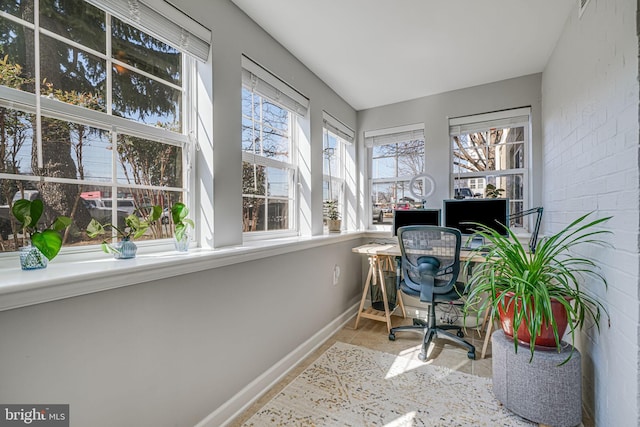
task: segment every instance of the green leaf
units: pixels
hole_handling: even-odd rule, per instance
[[[31,241],[32,245],[39,249],[49,260],[52,260],[59,252],[62,246],[62,238],[58,232],[53,230],[43,230],[45,231],[33,233],[31,237]]]
[[[88,225],[86,231],[87,235],[92,238],[93,238],[99,235],[103,235],[105,232],[103,225],[95,219],[92,219]]]
[[[54,222],[51,227],[53,230],[58,231],[58,232],[63,230],[70,225],[71,225],[71,218],[64,216],[58,216]]]
[[[157,220],[161,217],[162,213],[162,207],[158,205],[154,205],[152,208],[151,214],[147,220],[148,222],[152,222]]]
[[[171,207],[172,221],[173,219],[174,224],[178,224],[182,222],[186,217],[188,215],[189,211],[185,204],[180,202],[178,202]]]
[[[44,210],[44,205],[42,200],[38,199],[31,201],[25,199],[21,199],[14,202],[12,208],[12,213],[17,220],[21,223],[22,228],[28,228],[35,230],[38,222]]]

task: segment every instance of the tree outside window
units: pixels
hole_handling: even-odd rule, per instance
[[[500,197],[509,198],[511,214],[527,209],[527,184],[528,178],[527,155],[529,141],[528,128],[529,115],[521,116],[519,110],[510,117],[508,112],[503,112],[501,118],[490,121],[479,121],[474,117],[455,119],[459,122],[451,126],[452,170],[453,194],[462,194],[464,189],[471,189],[475,197]],[[523,218],[517,218],[511,226],[522,227],[526,225]],[[464,122],[465,118],[470,122],[467,126]]]
[[[243,161],[243,196],[242,200],[243,224],[243,232],[286,230],[293,229],[294,225],[292,211],[294,207],[294,187],[295,167],[292,161],[292,149],[291,132],[294,116],[291,112],[243,86],[242,95],[242,139]]]
[[[365,132],[365,140],[369,139],[371,158],[371,187],[372,221],[377,223],[381,219],[384,224],[391,224],[393,219],[392,213],[394,209],[408,209],[422,207],[421,200],[416,200],[409,186],[412,178],[424,172],[425,162],[425,147],[424,132],[422,128],[418,131],[392,133],[384,135],[379,138],[367,138]],[[416,181],[417,188],[413,188],[416,193],[422,192],[422,181]]]
[[[143,216],[150,206],[157,204],[167,207],[174,202],[184,200],[186,189],[184,178],[184,150],[188,127],[184,119],[186,73],[193,73],[193,63],[178,50],[82,0],[17,0],[2,3],[0,21],[0,175],[0,251],[16,250],[17,237],[11,232],[15,227],[8,212],[14,199],[30,191],[46,203],[45,220],[61,215],[71,216],[74,224],[64,236],[64,245],[94,243],[82,232],[92,218],[119,224],[130,209]],[[171,236],[168,228],[159,224],[147,238]],[[39,10],[38,20],[34,16],[35,10]]]

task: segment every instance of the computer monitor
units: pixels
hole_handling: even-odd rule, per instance
[[[397,236],[397,229],[403,226],[418,225],[428,225],[439,226],[441,219],[441,209],[406,209],[404,210],[393,210],[393,225],[392,232],[393,236]]]
[[[497,231],[501,235],[508,236],[509,200],[505,198],[488,198],[484,199],[443,200],[443,220],[444,226],[459,229],[462,235],[473,235],[475,230],[478,223]]]

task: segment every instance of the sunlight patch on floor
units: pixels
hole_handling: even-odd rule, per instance
[[[416,418],[416,412],[412,411],[407,413],[396,419],[384,425],[384,427],[395,427],[414,426],[414,421]]]

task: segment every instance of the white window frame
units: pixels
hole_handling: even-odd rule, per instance
[[[163,83],[182,92],[182,134],[125,118],[111,115],[111,73],[107,71],[106,112],[96,111],[40,96],[40,85],[36,85],[35,93],[26,92],[0,85],[0,106],[25,112],[35,114],[39,129],[40,117],[45,117],[82,124],[111,132],[112,143],[116,146],[119,133],[178,146],[182,148],[183,187],[173,187],[120,183],[115,172],[110,182],[31,175],[19,175],[0,173],[0,179],[71,184],[95,185],[102,187],[110,187],[113,195],[117,194],[119,188],[142,188],[154,191],[171,191],[182,192],[185,203],[195,213],[195,204],[191,189],[195,180],[195,169],[192,164],[195,153],[195,131],[196,107],[194,102],[196,66],[195,60],[187,53],[195,54],[193,49],[197,49],[199,59],[206,60],[209,52],[211,32],[186,16],[176,11],[174,17],[181,16],[182,24],[197,26],[198,42],[189,46],[184,44],[176,46],[175,37],[167,37],[166,31],[171,30],[179,31],[185,28],[164,17],[163,22],[166,35],[153,31],[154,27],[138,23],[125,13],[120,14],[117,7],[126,5],[126,11],[130,2],[122,0],[110,0],[106,1],[87,1],[105,12],[105,22],[110,22],[112,15],[154,37],[159,39],[182,52],[182,87],[161,80],[151,74],[136,70],[144,76]],[[39,26],[39,18],[32,23],[4,12],[0,11],[0,16],[24,26],[35,30],[36,38],[43,34],[58,41],[81,48],[85,51],[104,60],[107,70],[111,70],[112,64],[117,63],[109,51],[102,53],[81,45]],[[162,239],[135,241],[138,246],[155,246],[163,249],[172,244],[169,238]],[[96,251],[95,246],[64,246],[59,255]],[[41,133],[35,133],[32,143],[40,146],[39,163],[42,163],[41,152]],[[117,149],[112,150],[114,172],[118,164]],[[112,214],[112,224],[117,222],[117,208],[113,205]],[[34,70],[38,81],[40,65],[38,61]],[[13,252],[0,253],[0,257],[15,256]],[[38,0],[34,0],[34,14],[39,10]],[[36,62],[40,55],[36,52]],[[129,67],[126,63],[118,64]]]
[[[281,237],[297,234],[298,226],[298,208],[299,198],[297,195],[298,168],[297,163],[298,152],[296,138],[295,138],[297,126],[296,116],[293,111],[278,102],[273,100],[251,87],[244,84],[244,88],[265,100],[287,111],[289,124],[288,128],[289,152],[290,161],[286,162],[247,152],[243,150],[242,155],[242,161],[252,164],[261,166],[289,170],[290,176],[288,202],[289,228],[284,230],[260,230],[247,232],[243,232],[243,239],[248,240],[271,238],[275,236]],[[256,197],[263,198],[268,202],[269,197],[267,193],[263,196],[250,195]],[[256,123],[252,117],[245,116],[243,111],[242,116]],[[268,214],[264,219],[268,222]],[[261,117],[257,122],[262,123]],[[273,197],[277,199],[282,199],[282,197]]]
[[[411,181],[415,176],[426,172],[426,159],[427,155],[426,144],[425,127],[424,123],[413,124],[375,130],[365,131],[364,135],[367,152],[369,176],[368,179],[368,189],[366,197],[367,205],[365,210],[366,214],[366,223],[367,228],[379,230],[390,230],[390,225],[374,225],[372,215],[371,196],[374,184],[384,184]],[[395,177],[373,178],[373,148],[377,146],[387,145],[409,141],[413,140],[423,140],[423,171],[417,171],[416,175],[399,175]]]
[[[450,138],[449,142],[450,164],[450,193],[452,198],[455,191],[455,185],[456,179],[484,179],[486,185],[487,180],[491,177],[522,175],[523,187],[522,210],[528,210],[531,205],[532,184],[531,173],[532,169],[531,114],[531,107],[525,107],[475,115],[453,118],[449,119]],[[475,132],[481,132],[500,127],[504,128],[513,127],[524,127],[524,139],[523,143],[524,157],[523,167],[480,172],[454,172],[453,136]],[[531,229],[533,219],[526,217],[523,221],[523,229],[516,228],[528,233]],[[515,202],[510,199],[510,214],[516,214],[511,207]]]
[[[324,207],[324,202],[329,199],[324,197],[324,190],[325,182],[328,187],[329,195],[333,197],[338,203],[338,210],[341,218],[345,217],[345,159],[347,142],[338,135],[325,126],[323,129],[323,209]],[[336,146],[333,154],[336,158],[336,171],[327,171],[324,167],[327,163],[325,150],[328,150],[328,141],[330,137],[336,138]],[[322,219],[326,219],[326,214],[325,212]],[[327,225],[325,221],[324,225],[325,229]],[[330,174],[326,172],[331,172]]]

